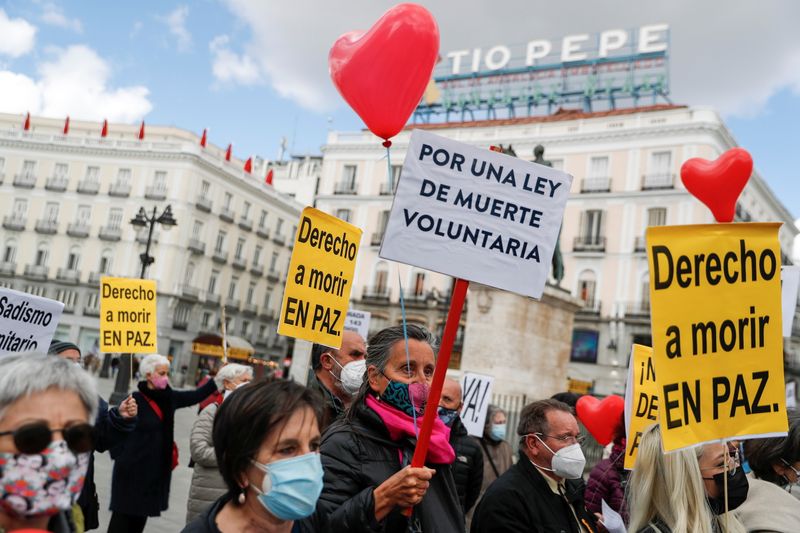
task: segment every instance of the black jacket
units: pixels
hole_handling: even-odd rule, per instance
[[[97,416],[94,422],[94,452],[104,452],[122,443],[136,426],[136,417],[126,421],[119,413],[119,409],[114,407],[109,410],[108,405],[104,399],[97,397]],[[80,495],[77,502],[83,513],[84,530],[88,531],[100,527],[100,521],[97,514],[100,509],[100,504],[97,498],[97,488],[94,482],[94,453],[89,458],[89,465]]]
[[[139,382],[139,391],[132,393],[138,407],[138,422],[136,428],[122,443],[111,450],[112,457],[115,461],[113,471],[110,509],[115,512],[137,516],[159,516],[162,511],[168,508],[172,468],[171,467],[175,409],[197,404],[216,390],[215,380],[211,380],[203,386],[195,390],[177,391],[170,388],[156,391],[146,389],[145,382]],[[143,392],[155,400],[162,412],[163,422],[158,416],[144,396]],[[183,458],[183,464],[188,463],[188,458]]]
[[[230,494],[226,494],[220,498],[195,520],[185,526],[181,533],[222,533],[216,524],[216,517],[220,511],[231,498]],[[318,521],[320,517],[311,517],[301,521],[295,521],[292,528],[291,533],[324,533],[328,531],[324,524]],[[256,497],[251,494],[250,497]]]
[[[471,533],[579,533],[578,526],[566,500],[552,491],[543,476],[523,453],[520,460],[490,486],[479,503],[473,518]],[[585,485],[582,479],[565,481],[566,496],[581,521],[593,532],[597,532],[594,517],[585,509],[583,497]]]
[[[308,387],[318,393],[323,405],[323,414],[320,429],[322,433],[335,421],[343,417],[345,413],[345,407],[342,401],[331,393],[323,383],[317,379],[315,374],[311,374],[313,380],[309,383]]]
[[[474,506],[480,495],[483,478],[483,454],[478,441],[469,435],[467,430],[459,416],[455,417],[451,427],[450,443],[454,450],[456,457],[453,467],[453,476],[461,505],[465,515]]]
[[[375,521],[373,490],[411,461],[416,440],[406,439],[397,442],[390,440],[388,432],[379,416],[362,402],[351,407],[354,411],[345,418],[334,423],[323,436],[321,447],[322,462],[324,470],[324,487],[317,506],[317,513],[326,516],[329,523],[327,533],[409,532],[409,520],[402,515],[400,509],[394,509],[379,523]],[[456,533],[465,531],[464,517],[453,480],[450,465],[427,465],[437,470],[421,503],[413,509],[412,523],[418,523],[423,533]]]

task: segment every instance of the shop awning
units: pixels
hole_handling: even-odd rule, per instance
[[[222,336],[215,334],[206,334],[196,337],[192,342],[192,352],[201,355],[207,355],[221,358],[223,355],[223,349]],[[228,353],[228,358],[235,359],[246,360],[253,355],[255,351],[252,345],[246,340],[240,337],[227,335]]]

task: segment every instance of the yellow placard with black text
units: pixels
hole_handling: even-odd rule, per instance
[[[658,422],[658,390],[655,375],[655,366],[652,348],[634,343],[632,347],[629,368],[629,373],[625,397],[626,448],[624,462],[624,468],[629,470],[634,468],[641,436],[646,428]]]
[[[777,223],[736,223],[726,224],[648,227],[646,233],[649,269],[652,334],[659,402],[659,415],[665,452],[716,440],[785,434],[787,430],[783,368],[783,343],[781,327],[781,258]]]
[[[100,281],[100,348],[101,352],[142,353],[157,353],[157,294],[156,281],[131,278],[102,277]]]
[[[341,346],[341,339],[355,270],[355,266],[362,230],[344,221],[311,207],[306,207],[301,214],[286,282],[278,328],[279,334],[302,339],[336,348]]]

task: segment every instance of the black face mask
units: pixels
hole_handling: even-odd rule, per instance
[[[743,469],[740,466],[733,475],[729,475],[727,480],[728,504],[728,512],[737,508],[746,500],[749,490],[749,485],[748,480]],[[716,498],[707,497],[708,502],[712,510],[715,514],[720,515],[725,513],[724,486],[724,479],[725,473],[719,473],[710,478],[702,478],[706,480],[713,480],[718,488],[720,496]]]

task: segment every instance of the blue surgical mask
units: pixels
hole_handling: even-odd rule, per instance
[[[299,520],[310,516],[314,511],[323,487],[323,471],[319,453],[309,453],[297,457],[272,462],[265,465],[252,460],[252,463],[265,473],[261,488],[252,485],[258,496],[259,502],[273,515],[282,520]]]
[[[499,442],[505,439],[506,435],[506,424],[492,424],[490,431],[490,437],[494,440]]]

